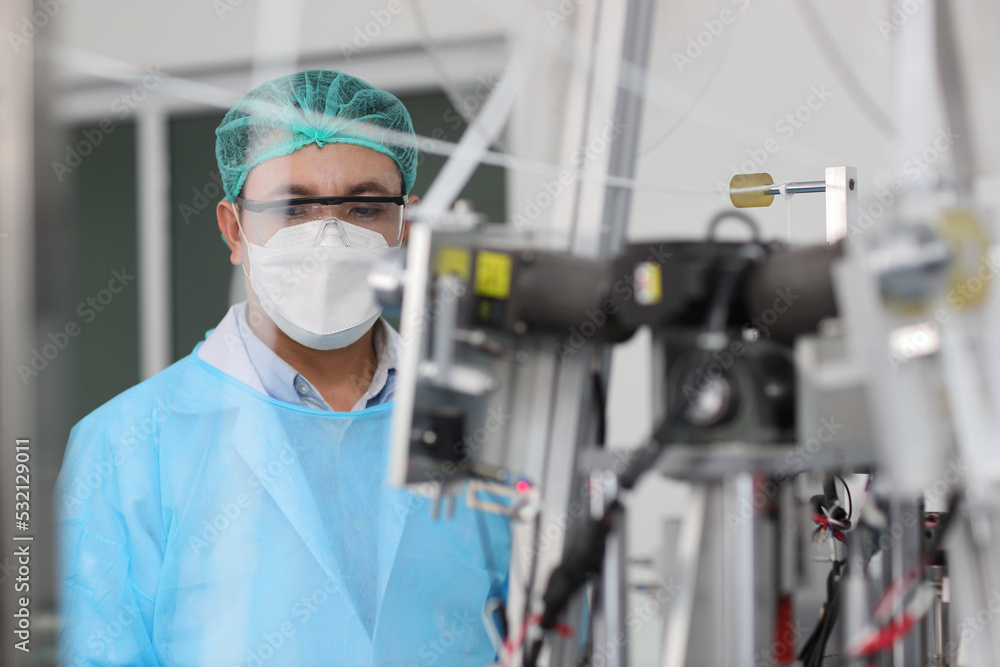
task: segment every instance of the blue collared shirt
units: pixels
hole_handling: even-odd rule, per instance
[[[333,410],[310,382],[255,335],[249,325],[246,317],[247,305],[244,301],[238,309],[238,328],[249,358],[267,394],[273,398],[291,404],[318,410]],[[350,410],[355,411],[385,403],[393,399],[397,361],[398,334],[381,318],[374,324],[373,339],[377,361],[370,386]]]

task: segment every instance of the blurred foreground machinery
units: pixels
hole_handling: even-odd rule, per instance
[[[918,666],[1000,664],[1000,622],[971,625],[1000,586],[1000,454],[994,446],[1000,412],[1000,352],[989,332],[1000,330],[1000,298],[987,287],[997,266],[986,214],[973,197],[972,139],[957,81],[951,10],[943,1],[911,17],[898,41],[899,155],[911,155],[935,130],[928,110],[940,106],[959,136],[949,156],[898,195],[877,229],[858,225],[858,173],[850,167],[829,167],[823,181],[774,183],[768,174],[741,175],[732,183],[733,208],[707,222],[704,240],[624,244],[631,193],[610,180],[633,175],[640,115],[635,70],[645,66],[651,0],[584,8],[595,24],[622,26],[622,34],[594,30],[595,50],[619,55],[612,65],[578,75],[567,118],[581,136],[614,118],[627,129],[593,166],[607,185],[576,189],[554,216],[554,237],[529,236],[507,226],[483,224],[463,209],[418,217],[405,254],[388,259],[370,278],[387,310],[399,310],[404,348],[396,397],[389,480],[438,498],[443,521],[454,501],[510,516],[515,536],[508,596],[482,615],[505,665],[626,665],[636,615],[629,605],[624,520],[629,492],[646,473],[686,480],[692,488],[683,520],[648,528],[662,535],[661,549],[651,561],[661,585],[648,590],[663,621],[661,666],[755,667],[762,664]],[[609,348],[648,328],[655,427],[647,440],[622,449],[605,442]],[[767,205],[774,195],[824,193],[827,244],[794,248],[761,238],[747,207]],[[719,241],[716,228],[731,217],[750,230],[746,242]]]

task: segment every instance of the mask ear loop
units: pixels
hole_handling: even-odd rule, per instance
[[[245,245],[250,245],[250,243],[243,231],[241,221],[234,202],[230,202],[234,215],[236,219],[240,235],[243,240]],[[250,274],[247,268],[250,262],[249,252],[245,261],[241,263],[241,267],[248,280],[250,279]]]
[[[394,243],[391,247],[399,248],[402,244],[403,232],[406,220],[406,203],[400,207],[400,218]]]

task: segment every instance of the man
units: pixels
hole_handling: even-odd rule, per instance
[[[489,600],[505,595],[509,542],[508,526],[498,516],[477,516],[460,502],[453,520],[431,521],[427,501],[384,484],[398,335],[383,319],[365,281],[372,259],[405,241],[404,209],[415,177],[416,149],[410,116],[396,97],[338,71],[305,71],[262,84],[232,109],[218,127],[216,152],[227,196],[216,207],[219,227],[246,279],[248,302],[235,305],[192,354],[101,407],[74,427],[57,487],[63,615],[62,660],[65,665],[471,665],[492,663],[496,653],[483,611]]]

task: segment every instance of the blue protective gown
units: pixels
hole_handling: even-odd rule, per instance
[[[458,500],[454,520],[430,519],[429,500],[385,485],[391,403],[357,412],[319,412],[276,401],[203,361],[194,353],[107,403],[74,427],[57,487],[59,552],[63,586],[62,661],[71,665],[192,665],[260,667],[274,665],[485,665],[496,659],[481,619],[484,604],[505,588],[510,548],[509,526],[503,517],[475,513]]]

